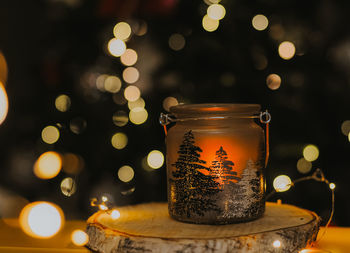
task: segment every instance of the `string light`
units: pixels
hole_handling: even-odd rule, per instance
[[[118,177],[121,181],[126,183],[131,181],[134,177],[134,170],[129,166],[126,165],[119,168],[118,173]]]
[[[48,202],[40,201],[42,202],[34,202],[27,205],[23,208],[20,214],[19,219],[20,224],[23,231],[30,236],[37,238],[48,238],[52,237],[58,233],[62,227],[64,222],[64,216],[62,210],[56,205],[52,203]]]
[[[120,218],[120,212],[119,211],[114,209],[111,213],[111,217],[114,221],[115,220]]]
[[[127,67],[123,72],[122,74],[124,81],[131,84],[137,82],[139,78],[139,71],[134,67]]]
[[[150,167],[154,169],[158,169],[158,168],[162,167],[162,166],[164,162],[164,157],[163,153],[157,150],[154,150],[150,152],[147,157],[147,162],[149,166]]]
[[[62,166],[62,162],[61,157],[58,153],[51,151],[42,154],[37,160],[34,165],[34,173],[38,178],[45,179],[49,179],[53,178],[58,175],[60,171]]]
[[[136,51],[132,49],[128,48],[123,55],[121,55],[120,59],[122,64],[124,64],[126,66],[131,66],[135,64],[137,62],[138,56]]]
[[[9,104],[8,101],[8,97],[4,86],[2,82],[0,80],[0,126],[3,123],[6,118],[8,112],[8,108]]]
[[[262,15],[263,14],[259,14],[255,16],[254,16],[252,20],[252,25],[256,30],[261,31],[265,30],[268,26],[269,22],[266,16]]]
[[[279,240],[275,240],[273,243],[273,247],[276,248],[280,248],[282,244],[281,243]]]
[[[219,4],[213,4],[209,6],[207,10],[207,14],[211,19],[215,20],[219,20],[223,19],[226,13],[226,11],[223,5]]]
[[[76,230],[74,230],[71,235],[71,240],[74,245],[79,246],[83,246],[87,244],[89,240],[89,237],[87,233],[82,230],[78,229]]]
[[[113,33],[116,38],[122,40],[126,40],[130,37],[131,33],[131,28],[129,24],[125,22],[120,22],[116,24],[113,29]]]
[[[123,133],[117,133],[112,136],[111,141],[113,147],[120,150],[121,149],[125,148],[128,142],[128,137]]]
[[[138,107],[133,109],[132,109],[129,114],[130,121],[134,124],[138,125],[142,124],[146,121],[148,117],[148,113],[145,108]]]
[[[202,25],[205,30],[209,32],[212,32],[218,29],[219,25],[219,20],[216,20],[211,18],[207,15],[205,15],[202,20]]]
[[[316,160],[317,160],[317,159],[319,155],[319,151],[317,147],[318,146],[312,145],[307,145],[303,150],[303,155],[305,159],[306,160],[310,162],[312,162]]]
[[[58,141],[60,134],[58,129],[54,126],[46,126],[42,131],[41,136],[43,141],[48,144],[52,144]]]
[[[124,42],[120,39],[112,38],[108,43],[107,48],[109,52],[112,56],[119,57],[126,51],[126,46]]]
[[[104,211],[109,209],[108,208],[105,204],[100,204],[99,207],[99,209]]]
[[[333,190],[335,189],[336,185],[334,183],[330,183],[329,186],[330,189]]]
[[[272,74],[268,75],[266,79],[266,83],[269,89],[274,90],[276,90],[280,87],[281,83],[281,77],[279,75],[275,74]]]
[[[288,176],[284,175],[280,175],[274,179],[273,184],[274,189],[278,192],[283,192],[289,190],[292,184],[291,180]]]
[[[55,100],[55,106],[58,111],[64,112],[68,111],[71,105],[71,100],[69,96],[62,94],[63,95],[59,95]]]
[[[295,47],[293,43],[289,41],[285,41],[281,43],[278,48],[278,52],[281,58],[285,60],[287,60],[291,59],[295,55],[295,51],[296,51]]]

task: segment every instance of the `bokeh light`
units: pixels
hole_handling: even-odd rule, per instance
[[[164,110],[169,111],[170,111],[170,107],[178,105],[178,100],[174,97],[168,97],[164,99],[163,102],[163,106]]]
[[[112,136],[111,143],[113,147],[120,150],[126,147],[128,142],[128,136],[127,138],[126,134],[119,132],[121,133],[117,133]]]
[[[345,120],[341,125],[341,130],[344,135],[347,136],[350,134],[350,120]]]
[[[96,85],[97,89],[104,92],[105,90],[104,86],[105,82],[105,81],[108,76],[107,74],[101,74],[103,75],[99,75],[96,79]]]
[[[137,82],[139,78],[139,71],[134,67],[128,67],[126,68],[125,68],[122,74],[124,81],[131,84]]]
[[[71,131],[76,134],[81,134],[85,129],[87,127],[87,123],[85,119],[78,117],[71,120],[69,126]]]
[[[59,95],[55,100],[55,106],[58,111],[64,112],[68,111],[71,105],[71,100],[69,96],[62,94],[63,95]]]
[[[122,84],[120,79],[116,76],[107,76],[109,77],[105,78],[104,85],[104,90],[105,90],[111,93],[117,93],[121,88]]]
[[[289,41],[285,41],[281,43],[278,48],[278,52],[281,58],[287,60],[291,59],[295,54],[296,49],[293,43]]]
[[[147,162],[149,166],[150,167],[154,169],[158,169],[158,168],[162,167],[162,166],[164,162],[164,157],[163,153],[157,150],[154,150],[150,152],[147,157]]]
[[[108,208],[105,204],[100,204],[99,207],[99,209],[104,211],[109,209]]]
[[[7,81],[8,75],[8,67],[5,56],[4,56],[2,52],[0,52],[0,82],[2,82],[5,86]]]
[[[75,193],[76,191],[76,183],[74,179],[70,177],[66,177],[68,178],[63,179],[60,185],[61,190],[62,194],[68,197],[69,197]]]
[[[216,20],[211,18],[207,15],[205,15],[202,20],[202,25],[205,30],[209,32],[212,32],[218,29],[219,25],[219,20]]]
[[[280,248],[281,246],[281,242],[279,240],[275,240],[273,243],[273,247],[276,248]]]
[[[297,163],[297,170],[301,173],[305,174],[310,172],[312,168],[312,163],[303,158],[300,158]]]
[[[134,124],[138,125],[142,124],[146,121],[148,117],[148,113],[145,108],[142,108],[139,107],[132,109],[129,114],[130,121]]]
[[[333,190],[335,189],[336,185],[334,183],[330,183],[329,186],[330,189]]]
[[[281,83],[281,77],[279,75],[275,74],[272,74],[268,75],[266,79],[266,83],[269,89],[274,90],[276,90],[280,87]]]
[[[261,31],[265,30],[268,26],[269,22],[266,16],[262,15],[263,14],[259,14],[255,16],[254,16],[252,20],[252,25],[256,30]]]
[[[82,230],[78,229],[76,230],[74,230],[71,235],[71,240],[74,245],[79,246],[83,246],[87,244],[89,240],[89,237],[87,233]]]
[[[54,126],[46,126],[42,131],[41,135],[42,139],[45,143],[52,144],[58,141],[60,134],[58,129]]]
[[[185,44],[185,39],[183,35],[177,33],[170,35],[168,42],[170,48],[176,51],[178,51],[184,48]]]
[[[66,153],[63,155],[62,162],[62,170],[67,173],[75,175],[82,171],[85,165],[84,159],[80,156],[72,153]]]
[[[349,143],[350,141],[350,133],[349,131],[348,137]]]
[[[0,82],[0,126],[3,123],[6,118],[8,112],[8,108],[9,104],[8,101],[8,97],[4,86],[2,82]]]
[[[114,113],[112,118],[113,122],[115,125],[120,127],[125,126],[128,122],[129,120],[128,115],[125,111],[119,110],[121,111],[118,111]]]
[[[144,108],[145,106],[145,102],[141,97],[139,98],[135,101],[129,101],[128,104],[128,108],[131,110],[138,107]]]
[[[207,14],[210,18],[215,20],[219,20],[223,19],[226,13],[226,11],[223,5],[219,4],[213,4],[209,6],[207,10]]]
[[[124,42],[120,39],[112,38],[108,43],[107,47],[109,52],[112,56],[119,57],[123,54],[124,54],[126,50],[126,46]]]
[[[125,99],[132,102],[138,100],[140,97],[141,93],[138,87],[134,86],[135,85],[131,85],[127,87],[124,91],[124,95]]]
[[[117,93],[113,94],[112,98],[114,102],[115,103],[119,105],[123,105],[127,103],[128,102],[125,98],[124,94],[125,90],[123,91],[121,91]]]
[[[130,166],[126,165],[125,165],[120,168],[119,167],[118,173],[118,177],[121,181],[126,183],[131,181],[134,177],[134,171]]]
[[[313,145],[307,145],[303,150],[303,155],[305,159],[306,160],[310,162],[312,162],[316,160],[317,160],[317,159],[319,155],[319,150],[317,146]]]
[[[142,20],[137,21],[139,22],[135,22],[132,28],[132,31],[138,36],[142,36],[146,34],[148,30],[148,26],[146,22]]]
[[[131,34],[131,28],[129,24],[125,22],[120,22],[116,24],[113,29],[113,33],[116,38],[121,40],[125,40],[129,38]]]
[[[27,205],[22,209],[19,219],[20,224],[23,231],[30,236],[37,238],[48,238],[52,237],[57,234],[62,227],[64,222],[64,216],[62,210],[58,206],[54,204],[49,202],[34,202]]]
[[[138,56],[136,51],[132,49],[128,48],[123,55],[121,55],[120,59],[122,64],[124,64],[126,66],[131,66],[135,64],[137,62]]]
[[[290,188],[292,184],[291,180],[288,176],[284,175],[280,175],[274,179],[273,184],[274,189],[278,192],[284,192],[290,189]]]
[[[111,213],[111,218],[114,220],[118,219],[119,217],[120,219],[120,212],[119,211],[114,209]]]
[[[61,156],[57,153],[53,151],[49,151],[44,153],[37,159],[37,160],[34,165],[34,173],[38,178],[43,179],[49,179],[53,178],[58,175],[62,167],[62,161]]]

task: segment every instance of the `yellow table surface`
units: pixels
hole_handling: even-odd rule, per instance
[[[91,251],[84,247],[75,246],[71,241],[70,236],[73,230],[78,229],[84,230],[87,222],[74,220],[72,221],[66,221],[63,229],[55,236],[49,239],[37,239],[27,236],[20,228],[17,219],[4,219],[0,221],[0,253],[25,252],[23,253],[42,252],[51,252],[74,253],[86,253]],[[350,227],[329,227],[327,230],[325,235],[322,239],[315,247],[323,251],[310,250],[305,252],[321,252],[344,253],[350,253]],[[324,228],[320,229],[319,236],[322,235]]]

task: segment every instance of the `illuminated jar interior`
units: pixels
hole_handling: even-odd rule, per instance
[[[169,212],[172,217],[181,221],[197,223],[220,224],[239,222],[258,218],[263,214],[265,205],[264,196],[264,182],[263,169],[265,160],[264,145],[264,131],[256,122],[261,109],[260,105],[254,104],[194,104],[190,105],[179,105],[170,108],[171,116],[175,117],[176,124],[169,129],[167,137],[167,164]]]

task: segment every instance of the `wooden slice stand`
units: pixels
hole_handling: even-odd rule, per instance
[[[319,229],[319,218],[315,213],[291,205],[271,203],[266,203],[266,211],[263,217],[254,221],[243,223],[227,225],[200,225],[178,222],[169,217],[166,203],[150,203],[118,208],[121,218],[113,219],[110,211],[100,211],[91,216],[88,220],[87,231],[89,238],[88,248],[100,252],[128,252],[132,253],[145,252],[155,252],[159,253],[172,252],[189,252],[193,253],[214,252],[297,252],[305,247],[315,240]]]

